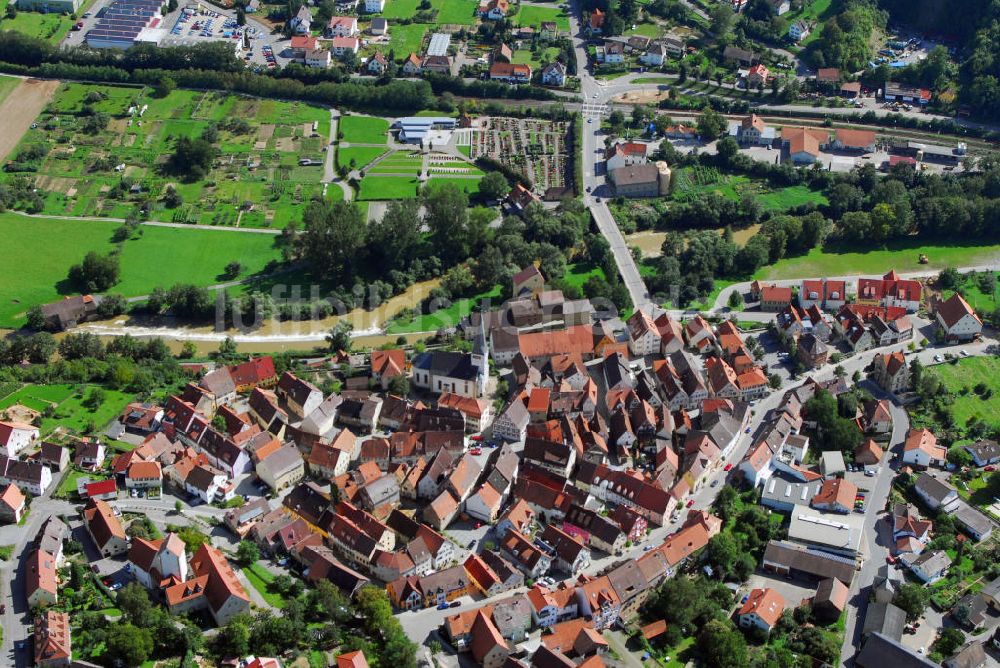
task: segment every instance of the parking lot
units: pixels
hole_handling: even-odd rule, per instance
[[[196,44],[203,41],[221,41],[232,43],[234,51],[247,62],[248,66],[270,69],[283,67],[292,61],[289,57],[279,55],[287,48],[289,40],[279,34],[272,34],[269,28],[251,15],[246,15],[246,23],[243,27],[236,24],[235,11],[195,4],[181,7],[161,18],[152,33],[162,35],[159,43],[161,47]],[[83,44],[87,33],[99,21],[101,10],[114,0],[97,0],[90,10],[80,17],[80,28],[72,30],[63,42],[63,46],[79,46]]]

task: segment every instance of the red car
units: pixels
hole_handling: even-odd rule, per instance
[[[896,563],[896,558],[891,555],[887,555],[886,558],[886,563],[891,565]]]
[[[724,466],[724,471],[727,472],[731,470],[733,466],[732,463],[727,463],[725,467]]]
[[[473,441],[480,441],[483,439],[482,435],[476,434],[469,438]]]
[[[984,466],[984,471],[989,472],[994,472],[997,470],[995,465],[989,465],[985,467]]]
[[[691,507],[694,505],[694,500],[692,499],[687,502],[686,507],[690,508]]]
[[[478,447],[475,447],[469,450],[470,454],[477,456],[482,454],[482,450]]]

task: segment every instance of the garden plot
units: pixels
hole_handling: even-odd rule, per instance
[[[323,161],[330,120],[328,110],[302,103],[251,99],[222,93],[178,90],[163,98],[153,97],[148,89],[62,84],[51,103],[37,118],[11,156],[24,167],[4,173],[0,180],[31,177],[44,203],[41,213],[53,215],[127,217],[140,201],[153,200],[152,220],[218,225],[264,226],[299,221],[304,203],[322,191]],[[217,130],[212,141],[219,155],[200,179],[185,182],[165,170],[180,137],[198,138],[210,128]],[[170,209],[162,201],[169,184],[174,186],[183,201]]]
[[[535,192],[544,193],[551,189],[562,189],[571,185],[572,157],[570,153],[570,126],[569,122],[497,117],[479,118],[472,136],[470,158],[485,157],[499,162],[521,173],[533,183]]]

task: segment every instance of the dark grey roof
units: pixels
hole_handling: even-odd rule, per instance
[[[855,568],[853,560],[848,559],[806,548],[790,543],[772,540],[768,543],[763,557],[764,561],[773,564],[778,564],[795,571],[820,579],[832,577],[837,578],[849,586],[855,574]]]
[[[434,351],[418,354],[413,361],[413,366],[418,369],[427,370],[433,375],[470,380],[477,379],[478,368],[472,364],[472,355],[465,353],[446,351]]]
[[[965,449],[976,456],[982,461],[1000,457],[1000,444],[992,440],[980,440],[975,443],[965,446]]]
[[[872,633],[865,642],[863,647],[854,661],[859,668],[934,668],[936,664],[906,648],[897,641],[878,633]]]
[[[863,626],[863,635],[878,633],[888,638],[897,640],[901,639],[906,619],[906,615],[904,611],[891,603],[871,603],[868,607]]]
[[[948,484],[925,472],[920,475],[915,482],[915,488],[925,495],[935,500],[940,503],[950,494],[954,493],[956,490]]]
[[[965,646],[949,659],[942,664],[946,668],[980,668],[986,664],[988,660],[983,641],[974,642]]]
[[[976,539],[980,539],[991,531],[994,522],[984,514],[965,503],[961,503],[951,514],[959,525],[975,535]]]

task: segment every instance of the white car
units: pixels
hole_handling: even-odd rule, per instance
[[[967,357],[969,356],[969,352],[967,350],[963,349],[961,351],[960,349],[960,353],[963,357]]]
[[[940,355],[935,355],[933,359],[937,362],[943,362],[943,357]]]

